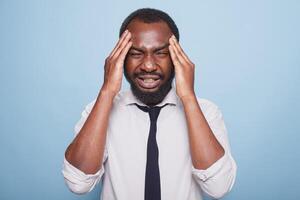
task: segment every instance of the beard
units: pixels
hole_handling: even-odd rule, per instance
[[[172,82],[175,76],[174,66],[171,66],[171,72],[169,77],[166,81],[166,82],[161,85],[156,91],[152,92],[146,92],[139,89],[139,88],[133,80],[134,80],[140,75],[159,75],[162,81],[164,79],[164,75],[159,74],[155,72],[147,73],[146,72],[134,73],[132,78],[128,73],[124,66],[124,73],[125,77],[129,83],[132,91],[135,97],[143,103],[149,106],[153,106],[163,101],[163,100],[170,90],[172,86]]]

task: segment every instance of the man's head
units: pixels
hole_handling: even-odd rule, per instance
[[[147,8],[137,10],[130,14],[124,21],[120,29],[120,37],[127,28],[131,32],[132,36],[131,38],[132,46],[126,57],[124,69],[124,74],[128,82],[130,83],[132,92],[139,100],[148,105],[155,105],[162,101],[171,88],[172,82],[175,75],[174,68],[168,48],[169,44],[169,38],[174,34],[178,41],[179,39],[179,33],[176,25],[169,15],[159,10]]]

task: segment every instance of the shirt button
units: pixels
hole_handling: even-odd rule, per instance
[[[207,176],[204,174],[200,174],[199,177],[202,181],[203,179],[203,181],[207,179]]]

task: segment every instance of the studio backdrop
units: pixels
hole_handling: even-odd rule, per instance
[[[238,167],[236,182],[231,192],[223,199],[234,200],[251,200],[255,199],[268,200],[300,200],[300,158],[299,144],[300,138],[299,123],[300,103],[300,36],[300,2],[296,0],[279,1],[275,0],[254,0],[236,1],[232,0],[192,1],[139,1],[99,1],[19,0],[0,0],[0,89],[1,93],[0,132],[0,178],[0,200],[28,199],[33,200],[70,200],[75,199],[90,200],[99,199],[101,184],[90,193],[81,197],[71,193],[65,185],[61,171],[64,152],[74,135],[74,125],[79,119],[84,106],[96,97],[103,81],[103,71],[104,61],[118,40],[118,32],[122,21],[130,12],[143,7],[157,8],[167,12],[177,23],[181,36],[180,42],[188,56],[196,64],[195,85],[197,96],[211,100],[218,105],[223,114],[230,141],[232,152]],[[124,78],[122,89],[129,88]]]

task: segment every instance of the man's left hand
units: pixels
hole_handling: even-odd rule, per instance
[[[176,90],[177,95],[182,99],[182,98],[187,97],[191,97],[195,95],[194,88],[194,70],[195,66],[190,60],[184,52],[176,39],[174,35],[169,39],[169,49],[174,66],[175,70]]]

